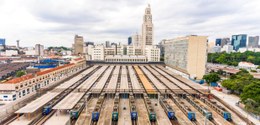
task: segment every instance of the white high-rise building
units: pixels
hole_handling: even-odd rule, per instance
[[[144,49],[146,45],[153,45],[153,28],[152,17],[150,5],[147,5],[149,6],[145,9],[145,13],[143,18],[142,31],[142,39],[143,47]]]

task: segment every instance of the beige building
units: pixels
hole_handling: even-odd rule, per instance
[[[159,62],[160,60],[160,49],[158,47],[154,46],[146,46],[145,50],[145,54],[147,58],[148,62]]]
[[[74,53],[75,55],[80,54],[84,53],[83,52],[83,42],[84,44],[83,40],[84,41],[82,36],[75,35],[73,47],[74,49]]]
[[[100,44],[102,45],[97,45],[93,47],[91,51],[92,51],[91,54],[92,52],[91,59],[93,60],[100,61],[104,60],[105,53],[105,49],[104,45]]]
[[[131,36],[132,40],[132,45],[136,47],[141,47],[142,45],[142,36],[136,33],[136,34]]]
[[[145,14],[143,18],[142,31],[142,37],[143,47],[144,49],[146,45],[153,45],[153,28],[152,17],[150,5],[148,5],[148,6],[145,10]]]
[[[176,70],[176,71],[180,71],[188,75],[192,78],[202,79],[203,75],[204,75],[206,70],[207,52],[207,37],[205,36],[188,36],[186,37],[182,37],[174,39],[166,40],[165,45],[165,64],[170,67]]]

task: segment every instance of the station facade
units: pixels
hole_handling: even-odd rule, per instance
[[[12,79],[4,83],[0,84],[0,101],[7,102],[16,101],[14,100],[20,99],[30,94],[35,94],[37,90],[42,89],[40,88],[46,87],[46,88],[61,81],[70,76],[82,70],[86,67],[86,61],[80,58],[73,60],[70,64],[66,64],[58,67],[40,71],[33,75],[34,74],[28,74],[24,76],[17,78]]]

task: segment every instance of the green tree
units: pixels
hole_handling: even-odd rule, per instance
[[[234,84],[234,81],[230,79],[226,79],[228,80],[223,80],[221,84],[222,86],[228,89],[229,89],[233,90],[234,86],[233,88]]]
[[[218,74],[214,73],[210,73],[210,74],[205,75],[204,74],[203,79],[206,79],[204,80],[208,83],[216,82],[220,80],[220,78]]]
[[[252,99],[258,103],[260,103],[260,95],[259,97],[260,93],[260,82],[258,81],[254,81],[256,82],[253,82],[250,84],[244,87],[243,92],[240,96],[241,99],[244,103],[248,98]]]
[[[16,72],[16,77],[20,77],[26,74],[25,71],[20,71]]]

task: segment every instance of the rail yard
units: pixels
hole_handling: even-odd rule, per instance
[[[204,124],[211,125],[225,125],[248,124],[245,118],[241,116],[235,111],[228,107],[224,102],[212,95],[203,87],[170,71],[162,65],[152,64],[96,64],[87,66],[85,70],[71,79],[62,83],[58,86],[15,112],[17,116],[2,124],[19,125],[105,125],[187,125],[191,124],[200,125]]]

